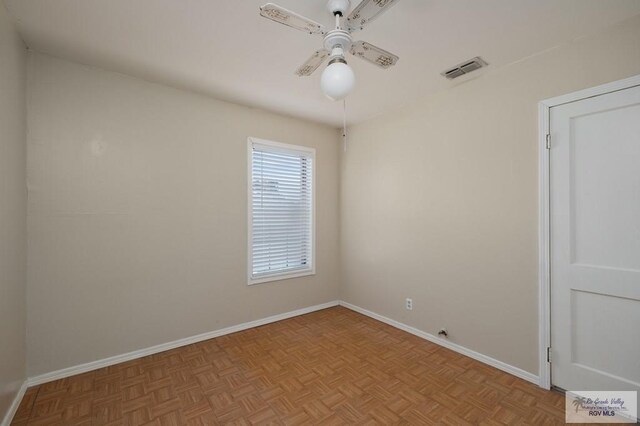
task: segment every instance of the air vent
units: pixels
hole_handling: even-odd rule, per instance
[[[489,64],[480,57],[476,57],[469,60],[459,64],[441,73],[445,77],[451,80],[459,77],[479,69],[488,65]]]

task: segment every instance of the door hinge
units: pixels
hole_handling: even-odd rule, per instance
[[[547,347],[547,362],[550,363],[552,362],[552,360],[551,347]]]
[[[550,149],[551,146],[550,145],[551,137],[550,139],[550,134],[547,134],[546,137],[546,149]]]

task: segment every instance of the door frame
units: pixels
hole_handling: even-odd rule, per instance
[[[538,141],[539,157],[539,216],[538,220],[539,236],[539,298],[538,302],[539,334],[539,386],[545,389],[551,389],[551,366],[547,359],[547,348],[551,347],[550,276],[551,259],[550,254],[550,172],[549,167],[550,151],[547,147],[547,140],[550,133],[550,109],[557,106],[630,88],[640,86],[640,74],[631,77],[564,95],[540,101],[538,105],[539,123]],[[554,140],[550,140],[551,148]]]

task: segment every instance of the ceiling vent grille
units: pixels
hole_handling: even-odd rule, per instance
[[[479,69],[488,65],[489,64],[480,57],[476,57],[469,60],[463,62],[441,73],[441,75],[451,80],[459,77]]]

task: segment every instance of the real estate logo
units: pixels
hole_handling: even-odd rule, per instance
[[[567,391],[565,401],[565,419],[566,423],[637,423],[637,391]]]

